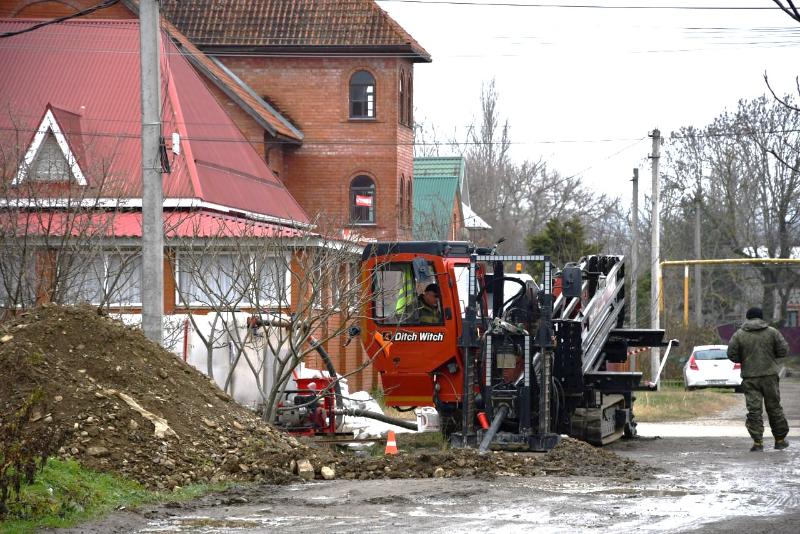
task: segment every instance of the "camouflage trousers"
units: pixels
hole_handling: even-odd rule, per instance
[[[775,439],[784,439],[790,430],[780,402],[779,378],[776,374],[757,377],[743,378],[741,387],[745,397],[747,411],[746,422],[746,427],[754,441],[762,440],[764,429],[762,413],[762,405],[766,410],[771,429]]]

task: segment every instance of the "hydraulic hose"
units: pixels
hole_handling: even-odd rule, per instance
[[[317,340],[310,336],[309,337],[310,343],[319,354],[325,365],[330,377],[334,380],[333,384],[335,401],[336,410],[342,409],[344,405],[341,388],[335,368],[327,352]],[[335,424],[337,431],[342,423],[342,416],[337,413]]]
[[[410,421],[392,417],[379,413],[361,409],[348,408],[344,409],[338,409],[334,412],[338,415],[343,415],[368,418],[380,421],[389,424],[415,431],[418,431],[418,425],[415,423]]]
[[[482,454],[486,453],[492,440],[497,433],[503,421],[508,413],[508,406],[503,405],[498,409],[496,414],[479,447],[479,453]]]

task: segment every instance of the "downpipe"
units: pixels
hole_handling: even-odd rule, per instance
[[[351,408],[334,410],[336,415],[363,417],[380,421],[389,424],[415,431],[418,431],[418,425],[407,420],[391,417],[380,413],[367,410]]]
[[[491,442],[499,430],[502,423],[508,414],[509,409],[508,406],[503,405],[498,410],[489,428],[481,441],[479,448],[479,453],[483,454],[487,452]]]

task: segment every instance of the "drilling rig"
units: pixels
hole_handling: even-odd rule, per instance
[[[467,242],[378,242],[366,247],[362,257],[362,280],[369,295],[361,330],[363,342],[382,380],[385,405],[397,407],[435,406],[452,446],[499,450],[549,451],[564,434],[600,446],[637,433],[633,410],[636,391],[656,389],[658,382],[643,382],[641,372],[624,370],[629,349],[637,347],[667,347],[663,362],[677,340],[666,341],[664,330],[625,328],[624,256],[590,255],[556,270],[547,255],[500,255],[493,249],[479,247]],[[505,271],[511,265],[537,276],[538,281]]]

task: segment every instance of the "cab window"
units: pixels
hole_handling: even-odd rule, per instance
[[[454,273],[461,317],[465,317],[466,311],[469,301],[469,264],[456,264],[454,267]],[[484,292],[476,311],[479,318],[485,316],[485,309],[487,300],[488,292]],[[482,283],[479,270],[479,288]]]
[[[469,294],[469,264],[460,264],[454,266],[454,273],[456,280],[456,285],[461,315],[463,317],[465,316],[465,312],[468,304]]]
[[[378,324],[409,325],[442,324],[441,290],[436,280],[435,271],[432,262],[426,262],[429,275],[424,277],[417,276],[411,262],[394,262],[379,266],[375,270],[373,289],[373,318]]]

